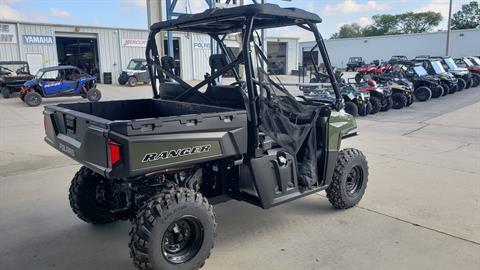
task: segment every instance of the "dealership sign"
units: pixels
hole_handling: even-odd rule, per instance
[[[147,43],[147,40],[145,39],[122,39],[122,46],[125,47],[140,47],[145,48]]]
[[[0,24],[0,43],[8,43],[12,44],[17,43],[16,26],[13,24]]]
[[[53,44],[54,42],[53,37],[51,36],[30,35],[23,35],[23,39],[25,44]]]
[[[198,49],[210,49],[210,43],[206,42],[194,42],[193,44],[193,48]]]

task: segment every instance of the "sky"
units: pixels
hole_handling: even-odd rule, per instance
[[[86,25],[143,29],[147,29],[146,0],[0,0],[0,20],[7,20],[82,25]],[[329,37],[338,30],[341,25],[356,22],[363,26],[371,22],[371,16],[377,14],[396,14],[411,11],[417,12],[424,11],[433,11],[440,12],[444,18],[437,30],[447,29],[448,6],[449,0],[291,0],[290,2],[278,0],[266,0],[266,2],[277,4],[284,7],[298,7],[317,14],[324,20],[319,27],[320,31],[324,37]],[[177,11],[192,13],[199,12],[207,8],[204,0],[178,0]],[[268,36],[278,36],[297,37],[303,40],[311,40],[306,31],[299,31],[291,29],[280,30],[268,32]],[[453,0],[453,12],[459,10],[462,4],[466,4],[472,0]],[[245,0],[246,4],[252,0]]]

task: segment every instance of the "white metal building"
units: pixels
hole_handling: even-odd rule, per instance
[[[410,34],[372,37],[337,39],[331,39],[325,41],[332,64],[338,67],[345,67],[349,57],[354,56],[361,56],[368,63],[374,60],[383,60],[387,61],[393,55],[404,55],[410,58],[420,55],[444,55],[446,44],[446,32],[430,32],[432,33]],[[480,29],[471,29],[467,30],[455,30],[451,32],[450,50],[449,54],[453,57],[467,56],[472,55],[480,55]],[[309,57],[306,52],[310,50],[314,46],[314,42],[300,42],[299,49],[300,63],[303,63],[304,56]]]
[[[105,74],[110,75],[113,83],[117,83],[117,78],[132,58],[145,58],[145,50],[148,31],[140,29],[132,29],[101,27],[51,24],[44,24],[8,21],[0,21],[0,61],[10,61],[19,60],[28,61],[32,73],[36,73],[39,68],[64,64],[76,65],[89,73],[95,74],[104,82]],[[202,80],[206,72],[210,72],[208,57],[210,53],[210,38],[204,35],[181,33],[173,33],[174,39],[174,57],[178,66],[177,72],[185,80]],[[298,39],[292,38],[269,38],[266,43],[267,53],[272,63],[271,68],[282,74],[290,74],[292,70],[297,68],[298,58]],[[227,46],[235,47],[236,42],[228,42]],[[166,50],[168,46],[164,46]]]

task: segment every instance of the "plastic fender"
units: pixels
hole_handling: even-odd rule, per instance
[[[356,129],[357,127],[356,121],[354,117],[343,110],[337,111],[332,111],[330,116],[329,123],[329,127],[328,150],[339,150],[341,146],[341,140],[343,136]]]

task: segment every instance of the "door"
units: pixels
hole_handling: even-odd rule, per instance
[[[63,69],[61,75],[61,95],[71,95],[76,94],[76,89],[78,85],[78,82],[80,78],[80,74],[79,70],[75,69]]]
[[[49,71],[46,71],[41,78],[40,84],[42,87],[46,96],[54,96],[59,94],[62,90],[62,70],[53,70]]]
[[[32,74],[36,74],[38,70],[44,67],[44,65],[43,54],[32,54],[28,53],[27,55],[26,53],[26,59],[29,65],[30,73]]]
[[[140,69],[140,71],[137,75],[140,82],[148,82],[150,81],[149,76],[149,74],[147,70],[147,63],[146,61],[142,61],[141,65],[139,69]]]

